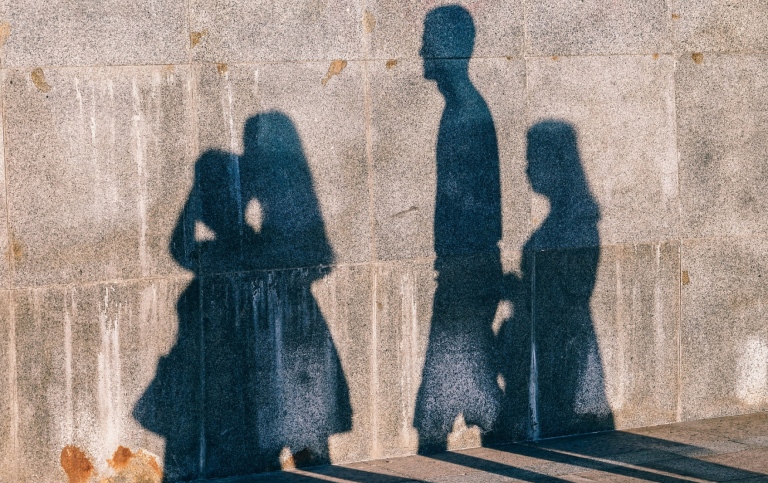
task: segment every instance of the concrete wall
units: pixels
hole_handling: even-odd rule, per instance
[[[484,0],[464,2],[478,29],[469,76],[489,107],[498,140],[501,222],[500,254],[464,253],[435,260],[436,148],[444,102],[434,82],[424,79],[419,53],[425,15],[441,2],[371,0],[257,1],[172,0],[123,2],[0,0],[0,43],[2,115],[0,261],[0,478],[3,482],[78,482],[117,474],[127,481],[158,480],[162,465],[168,480],[239,474],[327,461],[344,462],[605,428],[625,428],[768,409],[767,220],[768,208],[768,2],[710,0]],[[588,194],[600,211],[595,231],[586,238],[573,231],[574,221],[546,228],[551,202],[530,184],[530,128],[542,122],[574,129]],[[450,332],[435,331],[440,317],[461,319],[459,300],[468,311]],[[470,323],[490,302],[497,315]],[[483,292],[488,280],[505,288],[500,295]],[[500,262],[507,283],[490,274]],[[476,328],[488,340],[478,345],[471,337]],[[453,421],[447,437],[439,418]]]

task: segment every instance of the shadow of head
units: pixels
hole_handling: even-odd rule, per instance
[[[299,266],[324,265],[332,262],[333,254],[326,236],[313,179],[297,128],[289,116],[279,111],[265,111],[246,120],[243,136],[244,150],[239,167],[243,202],[241,208],[246,209],[254,200],[259,204],[262,217],[259,233],[258,248],[245,240],[244,249],[248,260],[257,268],[287,268]]]
[[[540,248],[570,246],[595,246],[599,241],[597,226],[600,216],[599,206],[591,192],[580,158],[576,130],[571,124],[558,120],[546,120],[533,125],[527,132],[527,166],[526,171],[532,190],[549,200],[550,210],[545,221],[532,238],[534,245]]]
[[[586,181],[578,152],[576,131],[571,124],[561,121],[543,121],[532,126],[527,133],[527,167],[526,172],[533,191],[548,198],[553,202],[587,188]]]
[[[475,27],[471,14],[463,7],[456,5],[450,5],[436,8],[428,13],[424,21],[423,42],[419,53],[424,62],[424,77],[431,80],[440,80],[456,72],[466,72],[468,67],[468,61],[473,52],[475,36]],[[445,59],[452,59],[447,63]]]
[[[290,159],[304,159],[299,134],[291,118],[285,113],[274,110],[260,113],[248,119],[245,124],[243,134],[244,156],[255,153],[258,148],[259,158],[263,162],[269,162],[274,163],[276,159],[286,162]]]
[[[200,157],[195,166],[195,181],[194,185],[199,203],[199,215],[198,219],[213,231],[219,240],[231,240],[239,237],[239,228],[241,221],[241,217],[237,187],[234,181],[237,177],[238,164],[235,156],[225,152],[213,150],[205,153]]]

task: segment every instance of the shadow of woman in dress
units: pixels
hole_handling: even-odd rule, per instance
[[[605,393],[603,368],[590,308],[590,300],[594,289],[600,255],[600,242],[597,224],[600,218],[599,206],[590,191],[578,152],[576,131],[569,123],[554,120],[540,122],[531,127],[527,134],[527,174],[533,191],[547,198],[551,207],[548,216],[524,246],[520,278],[507,274],[510,297],[514,302],[514,316],[504,324],[499,337],[500,344],[509,352],[530,354],[528,367],[521,365],[519,357],[508,357],[502,372],[505,380],[521,382],[520,373],[528,376],[530,422],[529,437],[537,438],[602,430],[613,428],[613,417]],[[526,326],[530,326],[530,349],[513,350],[509,347],[520,347],[520,334]],[[518,398],[513,405],[519,409]]]
[[[159,360],[156,375],[134,409],[134,416],[144,427],[166,439],[164,465],[165,481],[245,475],[287,466],[329,462],[328,437],[352,429],[348,388],[330,331],[311,290],[312,283],[328,275],[334,256],[326,235],[309,168],[296,129],[287,115],[274,111],[255,115],[245,123],[243,156],[215,150],[204,153],[196,163],[194,185],[171,237],[169,249],[176,262],[196,275],[177,300],[178,334],[174,347]]]

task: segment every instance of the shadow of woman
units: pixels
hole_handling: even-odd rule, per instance
[[[588,186],[578,152],[576,132],[570,124],[559,121],[544,121],[532,126],[527,133],[527,174],[533,191],[547,198],[550,204],[550,213],[524,246],[520,278],[507,274],[510,297],[514,304],[514,316],[504,324],[499,335],[500,344],[509,352],[511,347],[519,347],[521,327],[530,326],[531,348],[515,351],[530,354],[530,365],[525,367],[518,356],[505,358],[502,373],[505,380],[521,384],[520,373],[528,376],[530,422],[529,437],[536,438],[609,429],[613,428],[613,417],[605,393],[602,363],[590,308],[590,299],[594,289],[600,253],[600,242],[597,224],[600,218],[599,207]],[[504,405],[519,408],[519,398]]]
[[[258,114],[245,123],[243,156],[209,150],[196,161],[194,185],[171,237],[169,249],[176,262],[196,275],[178,299],[178,338],[169,353],[159,360],[156,375],[134,409],[134,416],[141,425],[166,439],[164,465],[165,481],[245,475],[286,466],[329,462],[328,437],[352,429],[348,388],[327,323],[311,291],[312,283],[328,275],[334,256],[326,235],[309,168],[295,126],[287,116],[275,111]]]

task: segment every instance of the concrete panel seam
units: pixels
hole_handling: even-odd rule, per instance
[[[768,55],[768,51],[760,50],[723,51],[705,50],[687,50],[679,51],[636,53],[632,52],[612,54],[558,54],[554,57],[565,59],[570,58],[619,58],[646,57],[655,55],[666,56],[678,56],[691,53],[700,53],[704,54],[742,57],[759,55]],[[3,70],[14,71],[27,71],[34,68],[51,69],[97,69],[120,68],[152,68],[165,67],[170,65],[177,66],[192,66],[219,65],[221,62],[196,61],[188,63],[175,63],[167,64],[163,63],[133,64],[61,64],[23,65],[3,68]],[[273,65],[326,63],[333,59],[315,58],[306,58],[308,59],[263,60],[242,62],[232,61],[225,64],[233,66]],[[472,55],[472,61],[487,60],[504,60],[545,59],[552,58],[552,55],[541,55],[525,54],[520,57],[512,55],[494,56]],[[392,59],[388,57],[377,57],[351,57],[344,59],[348,62],[385,62]],[[418,60],[418,57],[400,57],[401,60]]]

